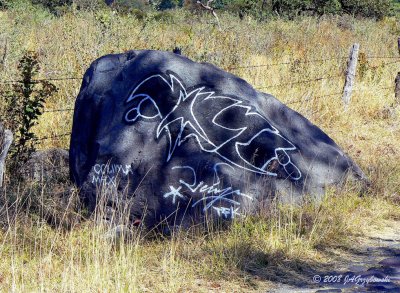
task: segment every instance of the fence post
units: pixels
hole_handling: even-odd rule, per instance
[[[3,70],[6,66],[5,62],[6,64],[7,50],[8,44],[7,42],[7,38],[4,45],[3,53],[0,61],[0,69]]]
[[[395,79],[395,104],[400,105],[400,73],[399,71]]]
[[[400,37],[398,37],[398,42],[397,40],[398,46],[398,51],[400,55]]]
[[[3,178],[5,170],[5,162],[7,154],[13,140],[13,135],[11,131],[4,128],[2,124],[0,122],[0,187],[4,186],[3,185]]]
[[[400,105],[400,72],[398,72],[396,77],[395,80],[395,103],[396,105]],[[398,37],[398,43],[397,41],[398,47],[398,51],[400,55],[400,37]]]
[[[342,99],[344,103],[345,107],[347,107],[350,102],[351,98],[352,90],[355,80],[357,63],[358,59],[359,47],[361,46],[357,43],[354,43],[352,47],[350,53],[347,70],[346,71],[346,76]]]

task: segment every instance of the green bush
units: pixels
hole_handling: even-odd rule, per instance
[[[74,3],[78,9],[93,11],[101,9],[104,9],[106,6],[106,4],[104,0],[73,0]]]
[[[227,9],[235,13],[240,15],[247,14],[254,14],[261,9],[262,1],[242,0],[233,0],[231,1],[226,1],[225,0]]]
[[[27,3],[30,4],[31,4],[31,1],[29,0],[0,0],[0,8],[1,10],[5,9],[9,9],[18,6],[26,5]]]
[[[276,13],[281,16],[292,17],[299,15],[304,11],[308,10],[311,4],[311,0],[272,0],[272,10]]]
[[[342,0],[342,8],[344,12],[354,15],[359,15],[359,16],[375,18],[380,19],[391,14],[392,7],[394,7],[391,0]]]
[[[43,6],[44,7],[54,14],[58,14],[60,7],[67,6],[71,5],[73,2],[73,0],[32,0],[32,4],[39,5]]]
[[[313,0],[313,4],[314,10],[317,14],[321,15],[326,14],[337,14],[341,13],[342,9],[342,8],[341,4],[339,0]]]
[[[130,10],[137,9],[144,10],[146,7],[146,1],[144,0],[115,0],[112,4],[111,6],[121,12],[129,12]]]
[[[297,16],[304,15],[347,14],[378,19],[398,13],[400,13],[400,0],[215,0],[210,5],[214,8],[221,11],[228,11],[240,16],[251,15],[263,19],[267,16],[276,15],[282,17],[291,19]],[[195,0],[111,0],[107,1],[112,8],[122,14],[134,13],[139,19],[146,17],[139,12],[146,14],[150,10],[165,10],[182,7],[194,11],[202,10]],[[60,14],[73,4],[79,9],[90,10],[102,10],[106,5],[106,0],[31,0],[30,3],[44,7],[54,14]],[[0,9],[6,9],[14,6],[19,2],[27,2],[30,0],[0,0]],[[207,0],[201,1],[205,4]]]
[[[183,3],[183,1],[181,0],[159,0],[157,1],[153,1],[154,4],[156,9],[161,10],[171,9],[173,8],[182,7]]]
[[[345,13],[353,15],[380,19],[385,16],[391,15],[396,3],[391,0],[272,0],[268,1],[258,0],[253,1],[251,0],[218,0],[213,4],[213,8],[227,10],[240,15],[249,14],[256,16],[264,15],[278,15],[282,17],[292,18],[301,15],[341,14]],[[397,0],[397,6],[400,1]]]
[[[5,108],[1,111],[7,115],[3,115],[5,126],[13,132],[15,136],[15,141],[9,150],[14,159],[13,163],[13,167],[18,167],[25,163],[29,158],[31,153],[35,151],[37,137],[33,131],[33,127],[38,123],[38,119],[42,114],[46,98],[57,92],[57,87],[48,81],[35,79],[39,73],[40,67],[37,52],[27,51],[20,60],[18,67],[20,75],[20,81],[15,83],[11,87],[1,91],[1,96],[5,98]]]

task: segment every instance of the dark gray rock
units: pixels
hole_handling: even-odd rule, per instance
[[[17,191],[29,200],[29,207],[33,213],[39,212],[39,216],[53,227],[70,229],[80,222],[86,216],[85,209],[81,210],[81,202],[77,190],[69,178],[69,154],[67,150],[55,148],[53,149],[41,150],[34,152],[18,172],[21,177],[23,184],[17,186],[23,186]]]
[[[24,176],[25,180],[42,181],[64,181],[68,178],[69,170],[69,154],[67,150],[61,149],[50,149],[46,150],[42,150],[34,152],[30,157],[26,164],[25,164],[22,172]]]
[[[272,96],[255,90],[245,81],[210,64],[198,63],[173,53],[157,51],[132,51],[124,54],[105,56],[95,61],[85,73],[80,93],[76,101],[70,149],[70,167],[72,179],[81,190],[81,195],[92,210],[101,198],[107,204],[114,207],[122,206],[132,222],[142,218],[145,225],[152,226],[164,219],[172,226],[177,223],[186,225],[205,219],[232,219],[255,211],[271,198],[279,194],[284,199],[301,199],[303,194],[323,195],[327,186],[341,183],[349,175],[358,179],[366,179],[357,165],[322,131],[301,115],[287,107]]]

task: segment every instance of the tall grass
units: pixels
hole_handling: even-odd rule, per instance
[[[183,54],[196,61],[213,63],[244,78],[253,85],[289,104],[324,130],[360,165],[372,181],[371,190],[361,198],[356,187],[347,185],[340,190],[331,190],[320,205],[306,200],[299,206],[288,206],[275,202],[260,216],[236,221],[229,229],[202,231],[180,231],[166,239],[159,235],[150,237],[138,232],[124,241],[107,237],[110,227],[91,219],[84,221],[77,220],[85,211],[52,209],[51,204],[58,200],[55,186],[44,183],[21,186],[5,193],[1,210],[4,226],[0,234],[0,290],[20,292],[40,291],[59,292],[166,292],[255,291],[268,287],[268,280],[306,280],[307,272],[328,270],[329,257],[323,249],[337,245],[351,245],[351,237],[362,233],[372,225],[382,225],[382,220],[400,219],[400,183],[399,110],[394,107],[393,82],[400,63],[385,64],[398,59],[374,59],[369,56],[397,56],[396,42],[400,27],[394,18],[378,22],[341,17],[304,18],[289,22],[279,19],[262,24],[251,18],[240,20],[228,14],[219,15],[224,30],[218,31],[212,18],[207,15],[191,15],[182,10],[149,16],[142,20],[129,16],[119,16],[108,11],[88,12],[73,11],[57,18],[33,7],[23,6],[0,14],[0,54],[7,43],[5,65],[0,72],[1,81],[16,78],[16,65],[24,50],[37,50],[42,67],[41,77],[81,77],[91,62],[104,54],[134,49],[151,49],[170,50],[176,46],[182,47]],[[348,111],[344,113],[339,94],[342,90],[348,49],[355,42],[359,42],[366,58],[361,61],[354,94]],[[35,130],[39,137],[70,132],[73,112],[45,112]],[[80,85],[79,80],[58,81],[59,92],[47,102],[47,109],[72,108]],[[68,147],[68,137],[58,140],[43,140],[40,148]],[[315,82],[276,86],[325,76],[336,77]],[[71,219],[67,230],[60,224],[66,218]],[[55,229],[45,221],[56,217]],[[69,207],[79,207],[72,198]],[[238,67],[278,64],[252,68]],[[308,60],[325,60],[318,62],[302,62]]]
[[[166,239],[159,235],[150,238],[139,232],[130,237],[119,239],[107,237],[110,227],[105,223],[97,223],[93,221],[77,222],[71,230],[57,229],[52,228],[40,218],[21,212],[10,217],[7,226],[0,235],[1,277],[0,288],[5,291],[26,292],[38,291],[53,292],[107,292],[111,291],[126,292],[179,292],[186,291],[205,292],[211,288],[251,292],[265,288],[265,280],[291,281],[307,279],[307,271],[317,270],[321,273],[329,270],[327,255],[319,249],[339,245],[346,245],[350,235],[359,235],[371,225],[379,225],[380,221],[399,214],[399,209],[381,198],[368,197],[362,198],[348,191],[343,194],[327,196],[321,205],[309,203],[299,206],[283,206],[277,203],[271,206],[263,216],[238,220],[227,230],[211,230],[206,233],[200,233],[196,230],[180,231]]]

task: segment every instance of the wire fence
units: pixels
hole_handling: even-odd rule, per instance
[[[334,60],[340,60],[347,59],[347,57],[337,57],[333,58],[319,59],[309,60],[305,60],[295,59],[291,61],[284,62],[278,63],[274,63],[255,65],[248,65],[244,66],[232,67],[227,68],[227,70],[234,70],[251,68],[251,69],[255,68],[266,67],[270,67],[284,65],[295,65],[299,64],[316,63],[321,63]]]
[[[35,84],[43,82],[54,81],[58,81],[77,80],[82,80],[82,77],[59,77],[55,78],[37,79],[29,81],[17,80],[10,80],[0,81],[0,84]]]
[[[344,56],[337,57],[328,58],[320,59],[314,59],[308,60],[294,59],[290,61],[283,62],[277,63],[259,64],[253,65],[248,65],[232,67],[225,68],[225,70],[251,69],[266,67],[278,66],[285,65],[291,65],[313,63],[321,63],[334,60],[346,60],[349,58]],[[78,80],[82,80],[82,77],[67,76],[65,77],[60,77],[37,79],[30,81],[32,82],[27,82],[33,84],[42,82],[51,81],[55,81]],[[400,56],[365,56],[366,60],[371,59],[398,59],[398,60],[386,63],[383,63],[378,67],[388,65],[395,64],[400,62]],[[20,80],[5,80],[0,82],[0,84],[9,84],[26,83],[26,81]],[[274,86],[280,86],[279,84]]]
[[[367,59],[400,59],[400,56],[366,56]]]
[[[321,59],[307,60],[295,59],[291,61],[276,63],[261,64],[255,65],[247,65],[243,66],[231,67],[226,68],[226,70],[252,69],[256,68],[269,67],[285,65],[295,65],[299,64],[316,63],[323,63],[328,61],[339,60],[346,60],[349,58],[347,57],[342,56],[340,57],[327,58]],[[366,56],[366,59],[397,59],[399,60],[392,62],[386,64],[391,64],[400,62],[400,55],[399,57],[393,56]]]
[[[260,64],[231,67],[224,70],[233,71],[243,69],[249,69],[266,68],[275,66],[296,65],[302,64],[321,63],[332,61],[343,61],[348,59],[348,57],[341,56],[337,57],[327,58],[322,59],[306,60],[295,59],[290,61],[277,63]],[[275,88],[279,87],[284,88],[292,87],[297,85],[315,83],[328,80],[335,80],[341,78],[345,79],[345,74],[341,74],[324,76],[315,78],[289,82],[266,85],[255,86],[254,88],[258,90],[265,89]],[[336,92],[320,95],[311,95],[294,100],[290,100],[285,103],[287,105],[295,105],[301,103],[306,103],[328,97],[335,96],[342,97],[343,92]],[[365,56],[366,60],[370,59],[389,60],[397,59],[398,60],[387,62],[383,62],[377,66],[372,67],[369,69],[376,69],[385,66],[400,63],[400,56]],[[38,79],[33,80],[27,83],[34,84],[43,82],[58,81],[65,81],[82,80],[82,77],[65,76],[63,77],[58,77]],[[71,135],[71,131],[67,133],[59,134],[52,136],[46,136],[34,139],[35,141],[54,140],[59,139]],[[42,113],[72,112],[75,109],[70,107],[66,108],[47,109]],[[26,81],[18,80],[5,80],[0,82],[0,84],[15,84],[26,83]],[[385,90],[394,89],[394,86],[386,87],[379,87],[378,89]],[[311,113],[312,115],[323,110],[319,109]]]
[[[341,77],[343,77],[343,75],[335,75],[335,76],[317,77],[319,78],[304,80],[296,81],[294,82],[282,83],[266,86],[256,86],[255,89],[264,89],[278,87],[286,87],[294,85],[305,84],[307,84],[324,80],[330,80],[335,79]]]
[[[58,139],[66,136],[70,136],[71,134],[71,132],[67,132],[69,133],[58,134],[53,136],[46,136],[38,138],[35,138],[32,140],[36,141],[40,141],[52,139]]]
[[[66,108],[62,109],[62,108],[60,109],[55,109],[45,110],[44,113],[48,113],[61,112],[69,112],[74,110],[74,108]]]
[[[336,92],[338,93],[334,93],[322,95],[318,95],[312,98],[311,99],[311,95],[309,98],[302,98],[295,100],[289,101],[286,103],[284,104],[289,105],[294,105],[299,103],[306,102],[313,100],[319,99],[327,97],[336,96],[341,96],[342,94],[342,92]]]

